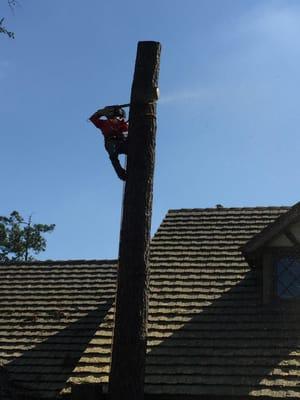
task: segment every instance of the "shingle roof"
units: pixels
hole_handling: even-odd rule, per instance
[[[88,262],[78,261],[74,262],[40,263],[34,263],[27,265],[0,265],[0,274],[1,289],[0,298],[0,363],[5,364],[11,380],[15,386],[28,388],[28,392],[35,393],[40,397],[44,396],[53,397],[62,390],[90,340],[97,340],[95,333],[101,324],[105,324],[105,317],[112,304],[115,290],[116,262],[110,261],[92,261]],[[104,345],[102,352],[108,352]],[[101,335],[105,337],[105,327]]]
[[[256,208],[227,208],[170,210],[151,242],[151,286],[145,392],[149,394],[178,394],[292,397],[300,398],[300,382],[299,318],[293,311],[261,308],[256,271],[249,268],[240,251],[240,247],[279,216],[287,211],[289,207],[260,207]],[[0,266],[0,357],[15,384],[26,386],[41,397],[52,397],[59,392],[68,392],[71,383],[94,382],[107,383],[108,377],[113,319],[112,303],[115,289],[116,262],[81,262],[47,265]]]

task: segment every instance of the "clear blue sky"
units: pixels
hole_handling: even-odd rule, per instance
[[[16,39],[12,41],[1,34],[0,41],[1,192],[0,215],[5,215],[15,209],[27,216],[32,214],[35,222],[56,223],[56,229],[48,238],[48,250],[40,255],[40,259],[116,258],[118,249],[122,184],[115,175],[103,146],[101,134],[86,119],[100,106],[129,101],[137,41],[153,40],[162,42],[160,85],[161,97],[158,107],[158,122],[154,201],[152,231],[156,229],[169,208],[213,207],[218,203],[228,206],[291,205],[300,200],[299,182],[300,70],[300,2],[285,0],[169,0],[89,1],[60,0],[45,1],[21,0],[13,15],[5,0],[1,0],[1,12],[9,29],[15,31]]]

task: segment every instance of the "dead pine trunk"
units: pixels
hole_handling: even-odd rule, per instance
[[[129,119],[129,145],[127,161],[127,178],[124,197],[122,222],[120,236],[118,274],[115,319],[109,387],[109,400],[142,400],[144,395],[144,380],[147,327],[148,295],[149,286],[148,279],[148,263],[152,207],[153,179],[155,156],[156,117],[156,106],[161,43],[153,42],[139,42],[138,47],[131,96],[131,103]]]

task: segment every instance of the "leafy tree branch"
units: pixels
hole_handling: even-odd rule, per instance
[[[43,236],[44,233],[49,233],[53,231],[55,227],[55,224],[32,224],[32,215],[25,221],[23,217],[16,211],[14,211],[8,216],[0,216],[0,262],[15,261],[31,261],[35,259],[32,254],[37,254],[45,250],[47,244],[46,240]]]

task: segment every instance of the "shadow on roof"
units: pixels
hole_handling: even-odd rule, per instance
[[[176,400],[187,395],[226,396],[251,396],[256,395],[281,397],[282,392],[299,392],[299,373],[300,353],[296,353],[300,343],[300,316],[292,309],[261,306],[257,287],[255,271],[249,271],[238,284],[205,307],[194,313],[178,330],[168,332],[167,324],[174,324],[178,314],[169,315],[169,321],[161,322],[160,339],[157,330],[149,329],[149,342],[160,340],[161,342],[151,347],[147,356],[145,392],[149,394],[162,393],[176,394]],[[190,299],[180,300],[187,302],[195,300],[195,293],[191,293]]]
[[[107,300],[105,304],[90,312],[85,316],[77,320],[39,344],[30,350],[26,351],[19,357],[15,359],[4,367],[2,376],[6,376],[6,381],[9,385],[8,391],[13,392],[13,396],[19,393],[27,394],[26,399],[37,398],[42,398],[44,393],[54,399],[65,386],[84,351],[93,337],[113,303],[114,297]]]

